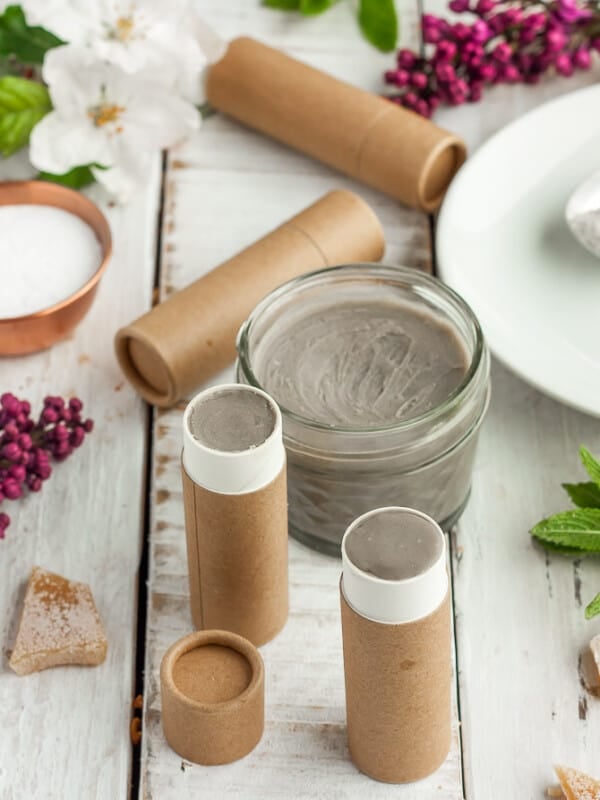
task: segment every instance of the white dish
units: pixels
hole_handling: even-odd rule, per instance
[[[600,416],[600,260],[585,251],[569,231],[565,218],[565,207],[570,194],[590,173],[600,167],[600,86],[595,85],[549,102],[513,122],[490,139],[467,162],[453,182],[444,201],[437,228],[437,250],[441,277],[467,300],[479,318],[491,350],[505,364],[542,391],[582,411]]]

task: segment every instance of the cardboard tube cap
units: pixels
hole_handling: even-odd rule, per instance
[[[380,222],[370,207],[358,196],[348,191],[338,190],[329,193],[285,223],[130,324],[118,331],[115,341],[117,358],[126,377],[148,402],[167,408],[195,390],[199,385],[234,361],[236,353],[235,344],[238,330],[257,303],[273,290],[293,278],[314,270],[345,263],[380,261],[384,251],[384,236]]]
[[[173,750],[183,758],[195,763],[209,766],[230,763],[250,753],[261,739],[264,727],[264,668],[262,658],[254,646],[242,637],[226,631],[209,630],[190,634],[172,645],[163,658],[160,673],[163,730],[167,741]]]

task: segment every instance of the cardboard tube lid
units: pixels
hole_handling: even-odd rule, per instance
[[[387,507],[370,511],[355,520],[347,529],[342,540],[342,590],[347,603],[360,615],[372,621],[393,624],[413,622],[431,614],[443,601],[448,589],[448,578],[446,566],[446,542],[441,528],[431,517],[414,509],[402,507]],[[401,578],[390,578],[396,568]],[[377,573],[380,569],[387,577],[380,577]]]
[[[225,384],[202,391],[190,401],[183,415],[183,465],[188,475],[196,484],[213,491],[226,494],[237,494],[254,492],[270,483],[281,471],[285,462],[285,451],[282,438],[282,418],[277,404],[267,393],[257,388],[242,384]],[[203,441],[199,430],[206,425],[210,438]]]
[[[438,208],[450,183],[466,159],[466,149],[464,143],[457,137],[450,136],[440,141],[437,147],[432,150],[423,168],[418,185],[417,194],[419,205],[423,210],[431,212]]]
[[[168,743],[182,758],[204,765],[227,764],[246,755],[259,743],[264,727],[264,666],[260,654],[248,640],[231,632],[216,630],[208,630],[190,634],[174,643],[163,657],[160,674],[163,730]]]

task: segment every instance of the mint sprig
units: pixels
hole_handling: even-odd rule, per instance
[[[589,476],[593,480],[580,483],[567,483],[563,485],[572,501],[579,508],[561,512],[539,522],[529,533],[548,549],[555,549],[581,554],[600,553],[600,462],[582,445],[580,451],[580,458]]]
[[[394,0],[359,0],[358,7],[358,20],[359,26],[365,38],[378,49],[384,52],[389,52],[395,49],[398,37],[398,17]],[[263,6],[286,11],[295,11],[307,16],[321,14],[336,4],[340,0],[262,0]]]
[[[580,557],[591,554],[600,554],[600,462],[582,445],[579,450],[581,461],[592,481],[562,484],[576,508],[558,513],[541,521],[531,529],[530,533],[545,549],[562,554]],[[590,619],[600,613],[600,592],[586,608],[586,618]]]
[[[565,547],[584,553],[600,553],[600,509],[584,509],[580,508],[556,514],[538,523],[531,531],[532,535],[543,544],[548,543]]]
[[[600,486],[593,482],[575,483],[563,483],[562,486],[568,494],[573,504],[581,508],[600,508]]]
[[[18,5],[9,5],[0,16],[0,56],[8,57],[12,56],[26,64],[42,64],[45,54],[48,50],[66,43],[61,39],[42,27],[29,25],[22,8]]]
[[[590,477],[595,484],[600,488],[600,464],[584,446],[580,446],[580,456],[583,464]]]

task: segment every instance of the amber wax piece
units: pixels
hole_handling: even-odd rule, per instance
[[[38,567],[34,567],[28,585],[16,640],[9,663],[12,669],[20,676],[55,666],[72,664],[87,665],[98,665],[105,660],[107,649],[107,639],[88,584],[72,581]]]
[[[569,767],[559,766],[555,766],[555,771],[560,782],[560,786],[566,800],[600,800],[600,781],[594,779],[582,772]]]

